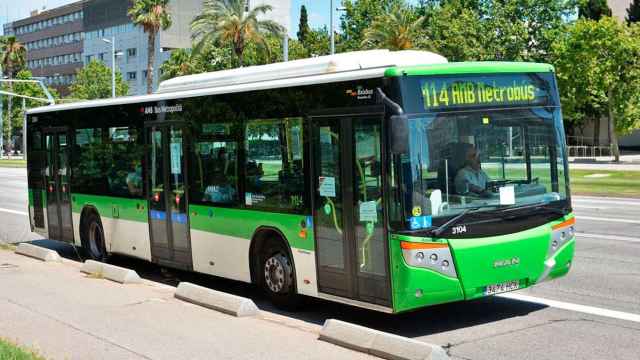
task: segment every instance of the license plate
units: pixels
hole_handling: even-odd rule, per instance
[[[487,286],[484,291],[484,295],[492,295],[511,291],[519,289],[519,281],[515,280],[517,281],[511,281],[503,283],[491,285]]]

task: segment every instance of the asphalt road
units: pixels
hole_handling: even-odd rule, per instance
[[[503,296],[496,296],[476,301],[441,305],[410,313],[393,316],[314,299],[310,299],[303,309],[295,313],[282,312],[274,308],[259,291],[248,285],[209,276],[162,270],[155,265],[122,257],[115,257],[110,261],[136,269],[143,277],[173,285],[180,280],[193,282],[219,290],[253,298],[261,309],[304,321],[313,326],[320,326],[327,318],[335,318],[445,346],[453,359],[639,359],[640,355],[640,199],[625,199],[574,197],[573,204],[577,218],[578,240],[573,268],[567,277]],[[24,169],[0,168],[0,239],[14,241],[32,240],[38,237],[29,233],[27,218],[23,214],[26,210],[26,182]],[[76,258],[76,253],[66,246],[40,239],[41,244],[56,248],[66,256]]]

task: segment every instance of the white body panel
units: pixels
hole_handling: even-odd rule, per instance
[[[217,234],[192,229],[190,233],[191,235],[191,242],[193,265],[195,271],[246,282],[251,282],[249,262],[249,254],[250,240]]]
[[[316,272],[315,252],[300,249],[292,248],[293,259],[296,271],[296,284],[298,293],[309,296],[317,297],[318,295]]]
[[[78,213],[73,213],[72,211],[72,216],[74,235],[74,241],[75,245],[80,246],[82,246],[81,242],[80,231],[80,214]]]
[[[106,248],[108,252],[126,255],[146,260],[151,261],[149,229],[148,223],[119,219],[114,219],[101,216],[100,220],[102,222]],[[74,233],[75,244],[81,247],[80,228],[80,213],[73,213]]]

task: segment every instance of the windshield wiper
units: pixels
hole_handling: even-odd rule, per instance
[[[469,213],[473,213],[485,208],[497,208],[503,206],[499,204],[486,204],[477,206],[465,208],[464,210],[443,224],[436,228],[432,230],[427,230],[428,237],[438,237],[448,229],[457,224]],[[414,230],[407,233],[409,234],[414,234],[419,233],[425,231],[425,229],[418,230]]]
[[[514,206],[503,209],[502,212],[504,213],[512,211],[521,210],[531,209],[535,211],[536,210],[543,210],[555,213],[563,216],[568,214],[569,210],[566,208],[559,208],[552,206],[547,203],[535,203],[527,205],[519,206]]]

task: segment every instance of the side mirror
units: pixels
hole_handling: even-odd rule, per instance
[[[409,130],[408,117],[405,115],[393,115],[390,120],[390,149],[392,153],[397,155],[402,154],[406,154],[409,150],[408,146],[409,140]]]

